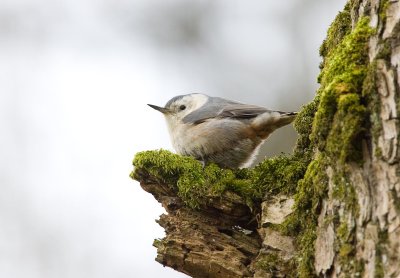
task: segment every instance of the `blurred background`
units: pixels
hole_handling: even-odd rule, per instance
[[[162,148],[172,150],[164,120],[160,114],[146,106],[147,102],[163,106],[174,95],[199,92],[281,110],[294,111],[311,100],[317,87],[316,80],[320,60],[318,50],[327,29],[337,13],[344,5],[344,0],[239,1],[235,0],[80,0],[1,0],[0,8],[0,277],[28,278],[67,277],[186,277],[155,262],[156,250],[152,246],[153,239],[163,237],[163,231],[154,221],[163,211],[160,205],[135,182],[129,179],[132,158],[137,151]],[[274,133],[265,145],[259,158],[291,152],[297,135],[291,125]]]

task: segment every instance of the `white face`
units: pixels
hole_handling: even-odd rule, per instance
[[[173,146],[178,153],[183,153],[182,148],[188,143],[185,140],[185,136],[181,136],[186,134],[189,125],[183,123],[182,119],[189,114],[199,108],[207,102],[208,98],[206,95],[198,94],[190,94],[177,99],[171,103],[167,103],[165,108],[169,110],[169,112],[164,113],[171,139]]]
[[[167,120],[171,125],[173,121],[175,125],[176,124],[180,123],[183,118],[192,112],[196,110],[206,103],[208,99],[209,98],[205,95],[201,94],[190,94],[192,95],[187,95],[179,99],[172,103],[167,107],[166,108],[170,110],[172,113],[164,114]]]

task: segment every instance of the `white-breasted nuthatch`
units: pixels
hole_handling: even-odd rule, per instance
[[[259,106],[245,104],[217,97],[212,97],[202,94],[190,94],[177,96],[168,101],[164,108],[149,104],[149,106],[163,113],[166,119],[173,146],[178,153],[182,155],[192,156],[203,163],[213,162],[222,167],[231,169],[249,167],[258,151],[260,144],[276,129],[292,122],[297,113],[293,112],[272,111]]]

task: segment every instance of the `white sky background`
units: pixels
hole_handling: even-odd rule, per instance
[[[184,277],[184,275],[163,267],[154,261],[156,250],[151,246],[153,239],[163,237],[163,231],[154,221],[163,211],[160,205],[129,178],[132,158],[137,151],[162,148],[172,150],[162,116],[145,104],[162,105],[173,96],[184,93],[203,92],[281,110],[295,110],[313,98],[319,65],[318,48],[329,24],[344,5],[344,0],[238,1],[229,0],[209,1],[102,0],[98,1],[1,0],[0,8],[0,277],[59,278],[68,277]],[[277,133],[265,147],[265,153],[274,154],[291,151],[296,136],[291,126]]]

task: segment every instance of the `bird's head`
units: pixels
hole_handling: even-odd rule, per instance
[[[210,97],[206,95],[197,93],[195,94],[181,95],[174,97],[168,101],[164,107],[160,107],[155,105],[147,104],[152,108],[163,113],[168,123],[174,125],[181,123],[183,118],[189,114],[195,111],[205,104]]]

